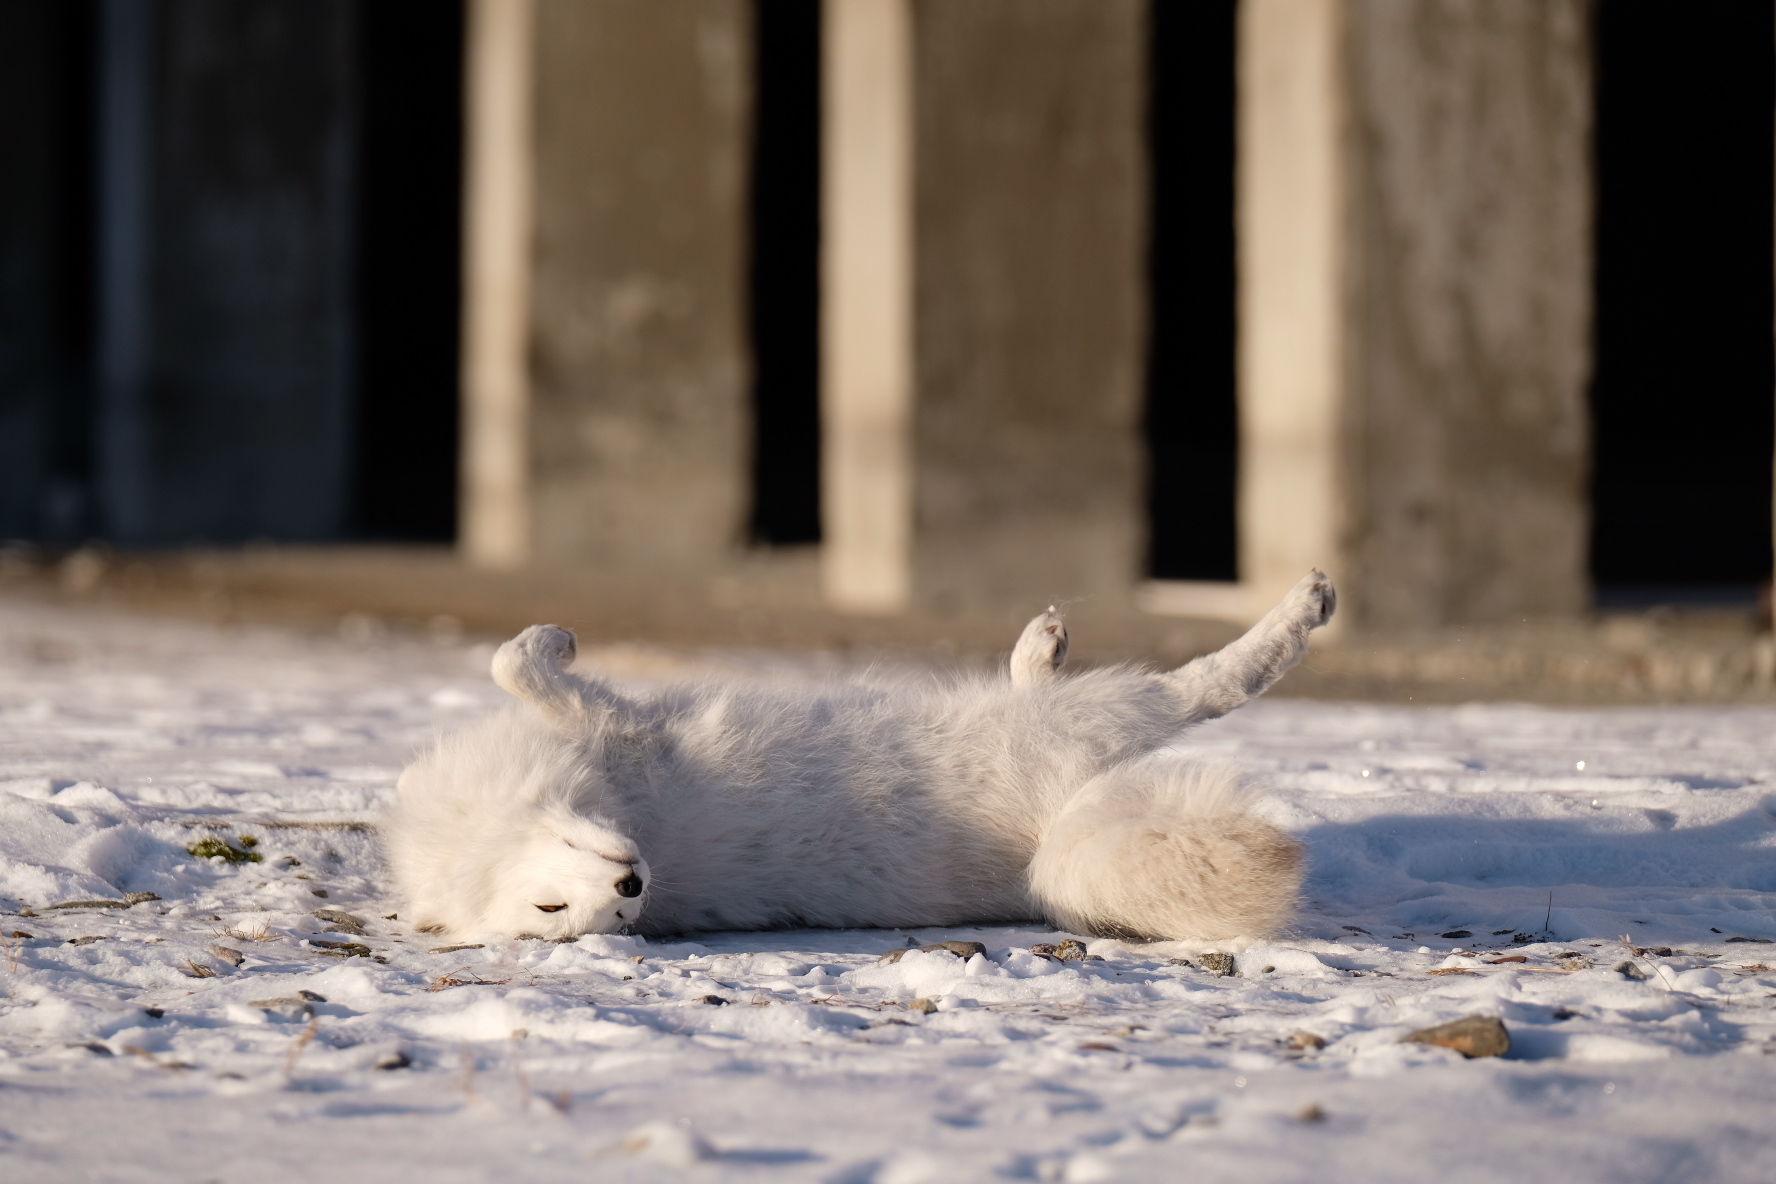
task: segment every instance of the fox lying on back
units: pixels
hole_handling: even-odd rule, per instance
[[[569,672],[575,637],[551,625],[533,626],[502,646],[492,662],[495,681],[525,702],[441,741],[404,771],[385,834],[393,869],[420,927],[454,934],[559,937],[618,930],[649,934],[793,927],[926,927],[1042,920],[1073,932],[1144,938],[1215,938],[1271,932],[1290,917],[1302,877],[1299,844],[1247,812],[1232,775],[1148,756],[1194,723],[1222,715],[1268,689],[1305,651],[1309,632],[1332,617],[1336,593],[1326,576],[1315,571],[1238,641],[1166,674],[1111,669],[1060,678],[1068,634],[1053,609],[1029,622],[1011,657],[1009,675],[942,682],[788,689],[716,680],[632,696]]]

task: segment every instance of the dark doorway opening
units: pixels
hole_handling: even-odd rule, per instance
[[[749,327],[753,362],[753,503],[750,527],[754,542],[779,545],[813,543],[820,540],[819,324],[821,0],[754,0],[756,82],[750,201]]]
[[[1149,333],[1145,435],[1148,452],[1149,574],[1160,579],[1233,580],[1238,577],[1236,519],[1238,433],[1235,356],[1235,304],[1236,0],[1200,0],[1192,4],[1158,3],[1151,6],[1148,133],[1150,161]]]
[[[464,17],[463,0],[377,0],[364,7],[361,46],[357,308],[358,358],[354,514],[356,533],[370,539],[451,541],[456,533],[459,418],[458,398]]]
[[[66,545],[83,539],[93,527],[91,378],[92,256],[93,5],[72,0],[11,0],[0,6],[0,214],[0,540],[31,539]]]
[[[0,107],[13,116],[0,131],[0,536],[69,545],[95,536],[138,547],[241,540],[450,539],[455,535],[463,0],[379,0],[342,6],[271,0],[229,6],[152,0],[21,0],[0,4]]]
[[[1776,199],[1776,15],[1769,4],[1721,4],[1679,9],[1658,0],[1603,0],[1596,23],[1596,366],[1592,389],[1594,448],[1592,571],[1601,605],[1749,600],[1771,571],[1772,447],[1776,436],[1772,212]]]

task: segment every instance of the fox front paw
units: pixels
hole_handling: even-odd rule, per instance
[[[574,661],[577,648],[574,633],[554,625],[533,625],[499,647],[492,661],[492,674],[496,684],[517,697],[534,701],[557,698],[557,686],[566,667]]]

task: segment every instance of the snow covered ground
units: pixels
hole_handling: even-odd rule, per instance
[[[1090,941],[1095,960],[1056,961],[1027,951],[1066,935],[1020,930],[718,934],[667,944],[611,936],[447,950],[407,927],[379,869],[372,824],[405,758],[436,731],[497,704],[483,647],[235,629],[0,603],[0,1180],[44,1180],[719,1180],[876,1182],[979,1180],[1776,1180],[1776,944],[1776,717],[1771,709],[1547,710],[1508,705],[1423,710],[1271,700],[1189,734],[1180,746],[1234,761],[1270,793],[1262,809],[1306,839],[1313,859],[1307,905],[1291,937],[1264,945],[1229,943],[1237,974],[1206,972],[1202,947]],[[1513,1042],[1509,1057],[1472,1060],[1400,1037],[1472,1013],[1502,1017]],[[949,939],[980,941],[984,957],[912,952],[889,966],[884,951]],[[153,893],[130,906],[51,906]]]

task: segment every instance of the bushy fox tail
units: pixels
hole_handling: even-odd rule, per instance
[[[1282,830],[1249,814],[1249,802],[1232,771],[1192,766],[1175,759],[1134,761],[1093,779],[1072,798],[1043,836],[1029,871],[1031,894],[1057,926],[1075,932],[1146,940],[1205,939],[1267,935],[1284,926],[1296,908],[1303,875],[1303,846]]]

